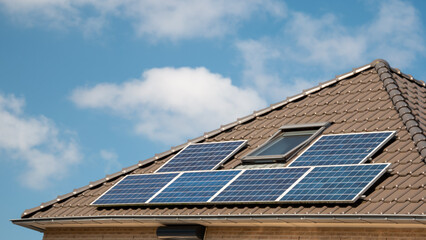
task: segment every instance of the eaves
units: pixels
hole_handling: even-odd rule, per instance
[[[334,215],[318,214],[314,215],[310,214],[303,215],[297,214],[284,215],[268,214],[262,214],[260,215],[203,215],[191,216],[171,215],[165,216],[161,215],[151,216],[106,216],[49,218],[31,219],[17,219],[11,220],[14,224],[18,225],[42,232],[47,228],[52,227],[78,227],[97,226],[120,227],[127,227],[131,226],[136,227],[159,226],[170,224],[198,224],[206,226],[269,226],[312,227],[335,227],[339,226],[346,227],[369,227],[402,228],[426,228],[426,216],[422,215],[368,215],[348,214]]]

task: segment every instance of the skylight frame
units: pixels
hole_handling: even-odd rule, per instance
[[[332,124],[329,122],[323,122],[319,123],[300,124],[290,125],[284,125],[264,143],[257,148],[251,151],[241,159],[243,163],[272,163],[285,162],[298,153],[301,149],[307,145],[319,136],[327,127]],[[308,131],[313,131],[313,134],[308,138],[284,154],[276,155],[262,155],[250,156],[254,153],[264,148],[265,148],[273,142],[279,139],[284,136],[285,138],[285,133],[296,132],[305,132]]]

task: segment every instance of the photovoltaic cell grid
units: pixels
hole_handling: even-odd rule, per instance
[[[155,174],[133,175],[129,175],[119,182],[108,191],[99,198],[92,203],[94,205],[127,204],[131,204],[144,203],[156,193],[178,175],[178,173],[168,173],[166,174]]]
[[[390,164],[367,164],[363,165],[348,165],[338,166],[316,167],[310,172],[286,194],[279,201],[288,202],[325,202],[329,201],[344,202],[353,202],[379,177],[383,174],[385,170]]]
[[[358,164],[364,161],[373,154],[374,154],[377,149],[388,141],[394,134],[394,132],[376,132],[372,133],[343,134],[335,135],[325,135],[320,138],[288,166],[294,167],[303,166],[341,165],[344,164]]]
[[[185,171],[208,170],[213,170],[217,168],[221,163],[229,158],[234,153],[239,149],[245,145],[246,141],[244,140],[242,141],[233,141],[212,143],[190,144],[171,159],[158,170],[155,172],[174,172]]]
[[[274,201],[282,194],[305,173],[310,169],[308,168],[284,168],[282,169],[259,169],[247,170],[228,186],[217,196],[211,202],[265,202]]]
[[[232,170],[230,171],[219,171],[197,172],[185,172],[177,179],[154,198],[149,203],[185,203],[206,202],[230,181],[242,171],[238,170]]]
[[[91,204],[96,205],[144,204],[153,203],[204,203],[209,201],[217,203],[236,202],[327,202],[353,202],[372,184],[384,173],[389,164],[370,164],[358,165],[370,156],[393,136],[395,132],[376,132],[359,134],[329,135],[323,136],[310,147],[287,168],[235,170],[225,171],[204,171],[177,173],[162,173],[139,175],[128,175]],[[161,168],[160,171],[190,171],[204,169],[210,170],[215,168],[244,145],[246,141],[227,142],[189,145]]]
[[[236,202],[242,203],[249,202],[353,202],[372,184],[382,175],[390,164],[367,164],[361,165],[324,166],[301,168],[261,169],[218,171],[186,172],[177,177],[179,173],[135,175],[129,175],[92,203],[94,205],[115,205],[159,203],[163,204],[170,203],[205,203],[209,201],[217,203]],[[244,172],[238,176],[243,170]]]

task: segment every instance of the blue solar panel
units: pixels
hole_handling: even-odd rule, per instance
[[[178,175],[178,173],[168,173],[166,174],[155,174],[133,175],[129,175],[124,178],[99,198],[92,203],[94,205],[102,205],[125,204],[138,204],[145,203],[149,199],[157,192],[162,188],[167,185],[170,181]]]
[[[219,165],[225,161],[234,154],[242,147],[245,145],[246,141],[233,141],[212,143],[190,144],[176,155],[160,168],[157,172],[169,172],[186,171],[209,170],[213,170],[220,166]]]
[[[364,165],[353,165],[331,166],[315,167],[299,182],[278,201],[287,202],[326,202],[330,201],[337,202],[353,202],[373,183],[385,172],[385,169],[391,164],[366,164]]]
[[[305,173],[311,168],[277,168],[275,169],[258,169],[246,170],[234,181],[212,200],[212,202],[263,202],[274,201]]]
[[[333,135],[325,135],[321,137],[288,166],[294,167],[303,166],[339,165],[346,164],[358,164],[364,162],[367,158],[371,156],[393,136],[395,132],[374,132],[370,133],[343,134]]]
[[[215,194],[236,176],[242,171],[239,170],[232,170],[228,171],[217,171],[195,172],[185,172],[177,179],[154,198],[149,203],[183,203],[206,202]]]

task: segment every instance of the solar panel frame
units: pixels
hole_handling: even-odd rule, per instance
[[[184,148],[171,158],[159,168],[155,171],[155,173],[176,172],[198,171],[216,170],[218,168],[225,162],[229,159],[234,155],[247,144],[247,140],[237,140],[235,141],[211,142],[199,143],[190,143],[186,146]],[[187,170],[183,169],[171,171],[162,171],[166,168],[168,168],[168,165],[172,163],[174,159],[178,158],[180,154],[184,154],[185,149],[186,150],[190,147],[196,145],[204,145],[215,144],[234,143],[238,143],[239,141],[240,143],[236,148],[223,158],[219,161],[210,169],[203,169]]]
[[[281,204],[304,203],[350,203],[354,202],[378,180],[386,171],[389,167],[391,163],[379,163],[377,164],[354,164],[336,165],[307,167],[295,167],[273,168],[249,169],[239,170],[235,169],[216,171],[192,171],[177,173],[173,172],[146,174],[135,174],[129,175],[117,182],[109,189],[90,204],[98,207],[105,206],[135,206],[158,205],[189,205],[204,204],[208,205],[215,204],[233,204],[238,205],[250,203],[251,204],[255,203],[266,204]],[[309,175],[313,171],[317,168],[338,167],[348,167],[353,166],[364,167],[362,166],[382,165],[383,169],[377,174],[356,194],[354,198],[347,200],[284,200],[287,194],[290,192]],[[281,170],[282,169],[307,169],[304,173],[274,200],[260,201],[219,201],[215,202],[214,199],[241,176],[244,172],[253,171]],[[166,189],[178,180],[182,175],[186,174],[209,173],[218,173],[231,172],[236,172],[227,183],[220,187],[209,198],[205,197],[204,201],[195,201],[175,202],[171,201],[167,202],[158,202],[152,201]],[[106,203],[96,204],[96,202],[113,189],[128,177],[131,176],[149,176],[170,175],[174,176],[163,186],[159,190],[155,191],[149,199],[143,202],[121,203]]]
[[[313,161],[311,165],[299,165],[297,161],[299,159],[307,152],[319,142],[323,137],[332,136],[338,136],[368,134],[389,133],[389,135],[384,139],[373,149],[366,155],[363,158],[356,162],[348,163],[347,164],[360,164],[364,163],[371,157],[376,153],[395,136],[396,132],[397,131],[378,131],[376,132],[365,132],[353,133],[331,134],[323,135],[321,136],[317,139],[298,155],[287,167],[310,167],[317,166],[338,165],[347,165],[345,164],[347,163],[342,163],[330,164],[330,163],[322,165],[318,165],[318,162],[314,162]],[[344,159],[339,160],[344,162]]]
[[[253,169],[246,169],[236,178],[209,200],[209,202],[216,203],[269,203],[276,202],[279,197],[288,189],[300,180],[312,167],[299,167],[297,168],[275,168]]]
[[[153,176],[170,175],[171,177],[164,185],[153,192],[152,195],[155,196],[160,191],[176,180],[181,174],[181,173],[174,172],[172,173],[167,173],[145,174],[134,174],[128,175],[122,178],[106,191],[93,201],[92,201],[90,205],[99,206],[114,206],[118,205],[122,206],[126,206],[141,205],[145,203],[150,199],[152,198],[152,196],[148,198],[145,201],[141,202],[131,202],[123,203],[124,202],[95,203],[99,200],[110,193],[112,191],[117,191],[116,187],[123,183],[125,181],[131,178],[139,176]],[[133,193],[131,194],[135,194],[137,193]]]
[[[377,182],[378,179],[384,175],[391,164],[389,163],[376,163],[374,164],[352,164],[338,165],[320,166],[312,167],[312,170],[307,173],[297,184],[295,184],[289,189],[287,191],[278,201],[284,203],[352,203],[358,200],[362,194],[370,188],[373,184]],[[343,200],[339,199],[335,200],[323,200],[325,199],[315,200],[310,199],[302,200],[290,200],[285,198],[288,197],[292,194],[290,192],[294,190],[298,191],[296,186],[306,184],[302,181],[308,181],[310,173],[315,174],[316,169],[335,167],[350,167],[352,166],[358,167],[379,166],[384,166],[373,178],[371,178],[368,182],[363,188],[359,190],[357,194],[351,199]],[[313,190],[322,189],[320,188],[316,188]],[[321,183],[315,182],[319,185]]]
[[[155,197],[154,197],[145,203],[160,205],[172,205],[177,204],[181,205],[196,204],[205,204],[216,194],[239,176],[243,170],[231,169],[230,170],[212,171],[191,171],[183,172],[177,179],[157,193]],[[216,179],[206,179],[209,178],[219,178],[225,176],[229,179],[219,179],[219,183],[213,181]],[[193,195],[200,192],[205,193],[212,193],[208,196],[200,195]],[[210,189],[215,188],[218,190],[199,191],[200,188]],[[200,183],[208,181],[209,185],[200,185]],[[186,201],[180,201],[175,199],[186,199]],[[216,184],[220,184],[220,182],[226,182],[221,185],[213,185]],[[160,201],[160,199],[168,199],[165,201]],[[197,176],[201,181],[196,181]],[[203,198],[205,200],[194,200],[197,199]],[[210,174],[212,176],[205,176]],[[184,181],[188,179],[191,181]],[[217,174],[217,176],[213,175]]]

